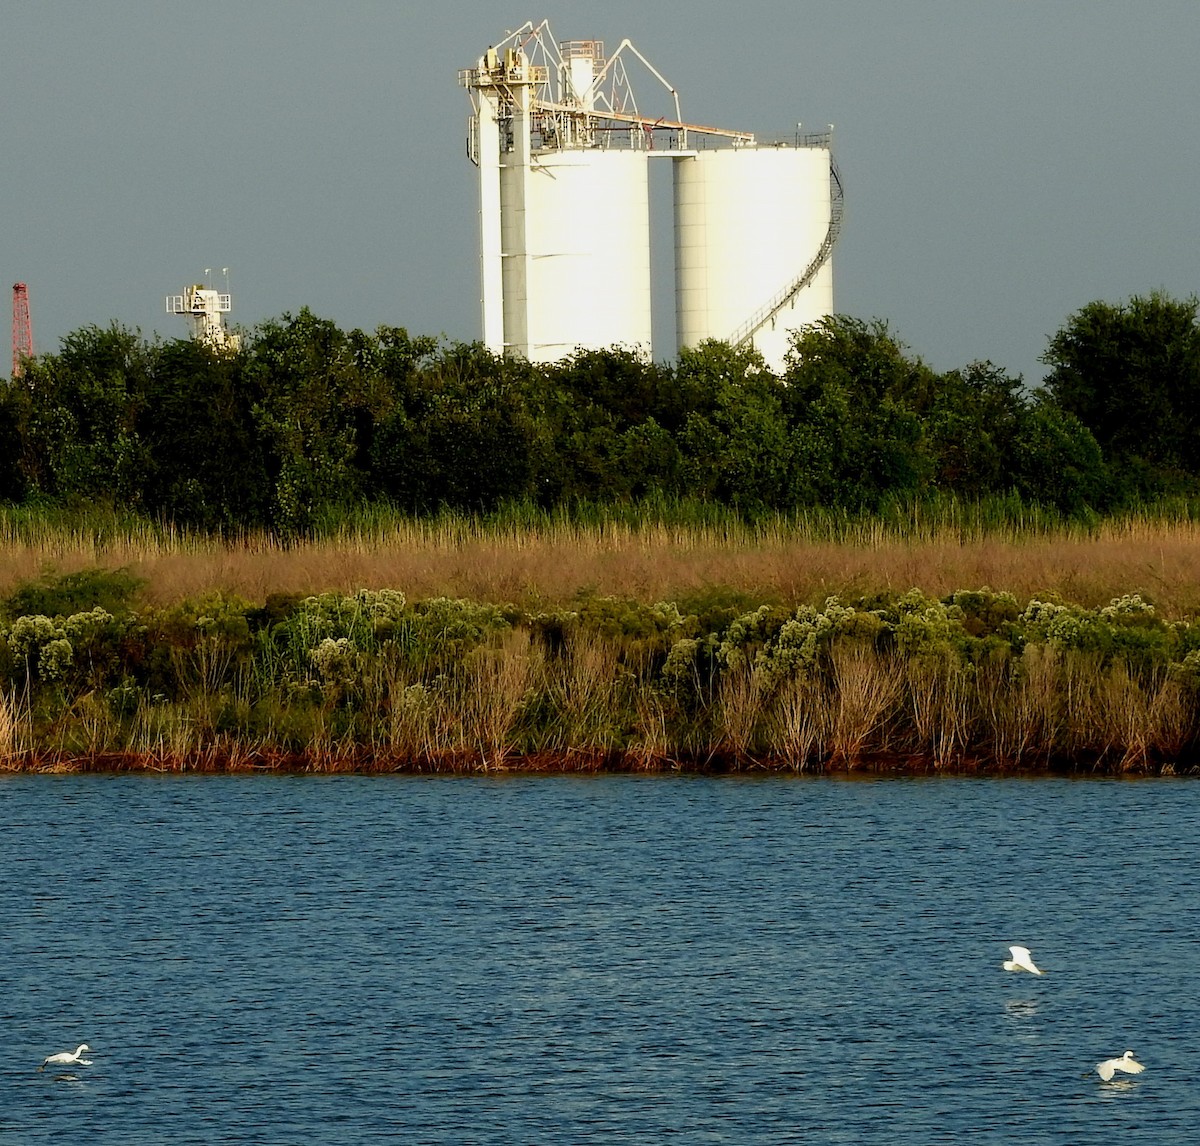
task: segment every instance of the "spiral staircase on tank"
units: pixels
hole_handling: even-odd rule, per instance
[[[830,217],[827,232],[815,255],[803,272],[757,310],[730,335],[728,340],[733,347],[741,347],[751,342],[755,334],[773,320],[803,290],[811,284],[822,267],[828,262],[840,233],[844,211],[844,191],[839,171],[831,159],[830,168]]]

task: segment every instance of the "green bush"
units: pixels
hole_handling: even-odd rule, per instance
[[[49,573],[37,581],[21,585],[3,601],[3,613],[13,618],[25,615],[65,616],[98,607],[114,614],[128,613],[133,598],[145,582],[125,569],[92,568],[68,574]]]

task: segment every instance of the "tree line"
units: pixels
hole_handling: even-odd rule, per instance
[[[885,500],[944,493],[971,498],[1010,494],[1072,514],[1200,490],[1200,303],[1156,293],[1121,304],[1094,302],[1075,313],[1047,344],[1045,385],[1034,389],[987,361],[939,374],[910,353],[883,322],[835,315],[796,334],[782,374],[771,372],[755,350],[712,341],[682,352],[676,363],[655,363],[624,347],[582,352],[550,365],[498,357],[476,343],[449,343],[394,327],[347,331],[305,309],[259,325],[232,354],[188,340],[148,340],[118,325],[85,327],[64,337],[58,351],[28,361],[19,379],[0,389],[0,500],[67,505],[106,502],[202,529],[268,528],[288,537],[305,532],[318,511],[377,500],[417,515],[445,509],[486,512],[507,501],[544,505],[690,498],[725,504],[749,514],[821,505],[868,511]]]

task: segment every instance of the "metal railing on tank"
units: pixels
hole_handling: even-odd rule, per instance
[[[839,171],[831,158],[830,169],[830,220],[826,234],[815,255],[800,275],[759,308],[729,336],[728,341],[735,347],[744,346],[800,292],[812,283],[817,274],[829,259],[840,234],[844,211],[844,191]],[[826,143],[805,144],[813,147],[828,146],[828,132],[804,138],[824,138]]]

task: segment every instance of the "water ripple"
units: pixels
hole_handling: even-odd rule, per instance
[[[2,777],[0,997],[8,1035],[0,1055],[0,1141],[226,1142],[517,1142],[928,1143],[974,1141],[1191,1143],[1200,1112],[1190,1072],[1200,1034],[1194,998],[1200,906],[1192,890],[1200,788],[1187,782],[718,780],[689,778],[175,777]],[[87,1040],[94,1065],[52,1075],[34,1070],[47,1052]],[[1092,1065],[1133,1046],[1147,1073],[1102,1084]],[[1029,942],[1047,976],[1011,976],[998,967],[1011,942]]]

